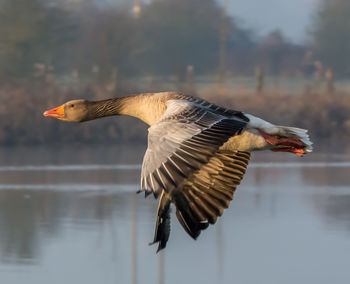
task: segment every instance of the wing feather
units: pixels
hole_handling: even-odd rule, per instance
[[[156,197],[163,191],[170,192],[176,188],[190,176],[194,172],[200,169],[203,165],[207,164],[211,157],[215,155],[218,150],[230,137],[240,134],[242,130],[245,126],[246,122],[236,117],[229,118],[214,112],[210,109],[198,104],[182,100],[169,100],[167,103],[167,110],[159,120],[149,128],[148,143],[148,148],[145,154],[142,168],[141,179],[141,191],[152,191]]]
[[[215,223],[218,217],[222,215],[224,209],[228,208],[237,187],[240,183],[246,170],[250,157],[250,153],[246,152],[229,152],[219,150],[214,157],[211,158],[208,163],[186,180],[174,193],[172,198],[177,210],[187,210],[193,213],[188,215],[186,220],[181,220],[181,224],[187,220],[186,226],[185,230],[192,236],[199,236],[201,229],[199,229],[198,223],[207,222],[211,224]],[[236,162],[244,162],[245,166],[243,167]]]
[[[195,239],[200,235],[201,231],[206,229],[210,224],[214,224],[223,213],[224,209],[228,208],[236,189],[243,177],[246,168],[236,170],[236,161],[238,160],[247,166],[251,154],[247,152],[232,152],[219,150],[201,169],[195,172],[179,187],[171,193],[162,192],[162,197],[166,197],[169,201],[174,203],[176,208],[176,215],[180,223],[188,234]],[[168,239],[169,232],[169,228],[164,226],[163,211],[158,209],[155,237],[153,242],[159,242],[160,248],[164,248]],[[231,176],[231,172],[235,172],[234,176]],[[162,198],[159,204],[162,204]]]

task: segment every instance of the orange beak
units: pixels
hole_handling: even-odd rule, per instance
[[[64,117],[64,105],[61,105],[61,106],[54,108],[50,110],[49,110],[46,111],[42,114],[47,117],[51,117],[58,118],[59,119]]]

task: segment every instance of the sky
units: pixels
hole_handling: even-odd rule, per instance
[[[249,28],[257,32],[257,34],[261,36],[265,35],[271,31],[279,28],[288,39],[295,43],[304,43],[307,38],[307,30],[311,28],[312,18],[316,11],[318,6],[322,0],[215,0],[223,6],[227,7],[229,14],[235,17],[244,27]],[[120,2],[131,1],[135,2],[137,0],[102,0],[108,2]],[[148,3],[153,0],[138,0],[141,2]]]
[[[312,17],[315,13],[321,0],[216,0],[224,6],[226,1],[230,15],[238,17],[240,23],[247,27],[257,31],[258,35],[263,35],[275,29],[280,29],[288,39],[296,43],[303,43],[307,36],[307,31],[312,22]]]

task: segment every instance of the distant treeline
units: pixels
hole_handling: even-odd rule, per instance
[[[134,118],[126,117],[110,117],[83,123],[68,123],[49,118],[45,118],[42,114],[44,110],[57,106],[70,99],[81,98],[96,100],[114,96],[102,89],[96,87],[65,90],[51,85],[37,84],[29,87],[7,88],[0,89],[0,146],[25,145],[51,145],[55,144],[66,145],[80,143],[86,144],[93,143],[97,144],[140,143],[146,143],[147,126],[143,123]],[[240,110],[259,116],[276,124],[294,126],[308,129],[317,149],[329,147],[334,152],[345,148],[350,140],[350,105],[349,94],[336,93],[332,95],[323,93],[305,93],[297,95],[289,95],[285,93],[266,93],[242,95],[232,90],[227,92],[225,96],[220,95],[217,91],[211,91],[201,96],[220,105]],[[130,94],[130,90],[114,94],[118,96]]]
[[[192,70],[196,74],[216,74],[220,72],[243,75],[253,74],[255,66],[263,66],[265,72],[270,75],[294,74],[312,61],[308,56],[305,62],[306,47],[293,44],[286,39],[280,31],[272,31],[263,38],[258,38],[252,30],[247,29],[234,18],[228,16],[221,6],[214,0],[173,0],[151,1],[133,7],[134,1],[109,1],[15,0],[1,0],[0,5],[0,83],[22,80],[33,80],[37,78],[55,79],[68,84],[72,80],[85,80],[108,81],[112,77],[124,78],[129,76],[158,75],[176,75],[179,80],[184,80],[188,70]]]
[[[182,81],[189,69],[196,74],[214,74],[228,72],[235,75],[251,75],[258,65],[269,75],[294,75],[299,72],[311,75],[314,69],[332,68],[337,76],[350,74],[348,48],[350,39],[348,33],[350,5],[348,0],[323,1],[313,19],[305,46],[293,44],[278,30],[272,31],[261,38],[257,37],[254,31],[246,28],[236,18],[229,16],[223,8],[214,0],[183,0],[137,1],[118,0],[112,1],[88,0],[81,1],[47,0],[0,0],[0,83],[16,82],[20,80],[33,80],[37,78],[55,79],[68,84],[73,80],[95,80],[99,82],[117,78],[148,75],[175,75]]]

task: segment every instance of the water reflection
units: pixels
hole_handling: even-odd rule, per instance
[[[337,283],[347,283],[347,258],[346,248],[350,248],[349,232],[350,228],[350,185],[349,166],[343,161],[335,160],[330,164],[301,165],[293,158],[281,164],[265,164],[259,155],[253,160],[243,183],[237,192],[231,207],[217,223],[202,234],[197,242],[192,241],[183,231],[173,215],[172,220],[172,231],[166,251],[156,255],[156,248],[147,244],[152,240],[157,202],[151,198],[144,200],[143,196],[134,194],[138,189],[142,152],[136,155],[133,150],[118,154],[119,148],[107,148],[108,162],[85,150],[81,151],[69,149],[57,151],[58,159],[51,151],[35,149],[38,160],[33,160],[32,148],[20,163],[15,151],[0,158],[0,252],[0,283],[48,283],[47,279],[56,279],[49,283],[75,282],[80,283],[232,283],[256,283],[262,279],[270,283],[328,283],[335,280],[330,276],[337,274]],[[19,150],[22,159],[25,151]],[[329,267],[327,271],[318,267]],[[291,277],[284,277],[292,271]]]
[[[0,191],[0,229],[1,227],[0,239],[1,260],[4,262],[24,262],[29,263],[39,257],[42,244],[47,241],[42,238],[53,238],[60,234],[62,225],[67,224],[78,227],[93,227],[97,228],[102,225],[105,220],[110,220],[113,214],[113,210],[129,210],[125,206],[125,194],[119,194],[117,199],[114,194],[106,193],[102,190],[97,194],[93,192],[81,192],[67,191],[67,192],[47,190],[16,190],[10,189]]]
[[[37,207],[33,204],[46,198],[45,196],[36,196],[32,199],[27,191],[19,190],[21,191],[4,191],[0,192],[0,224],[1,230],[0,239],[1,261],[4,262],[25,262],[30,260],[38,258],[39,240],[37,216],[39,215],[43,208]]]
[[[313,197],[313,201],[316,209],[320,214],[324,215],[324,219],[328,228],[332,230],[347,230],[350,232],[350,193],[346,194],[342,194],[336,195],[329,194],[317,195]]]

